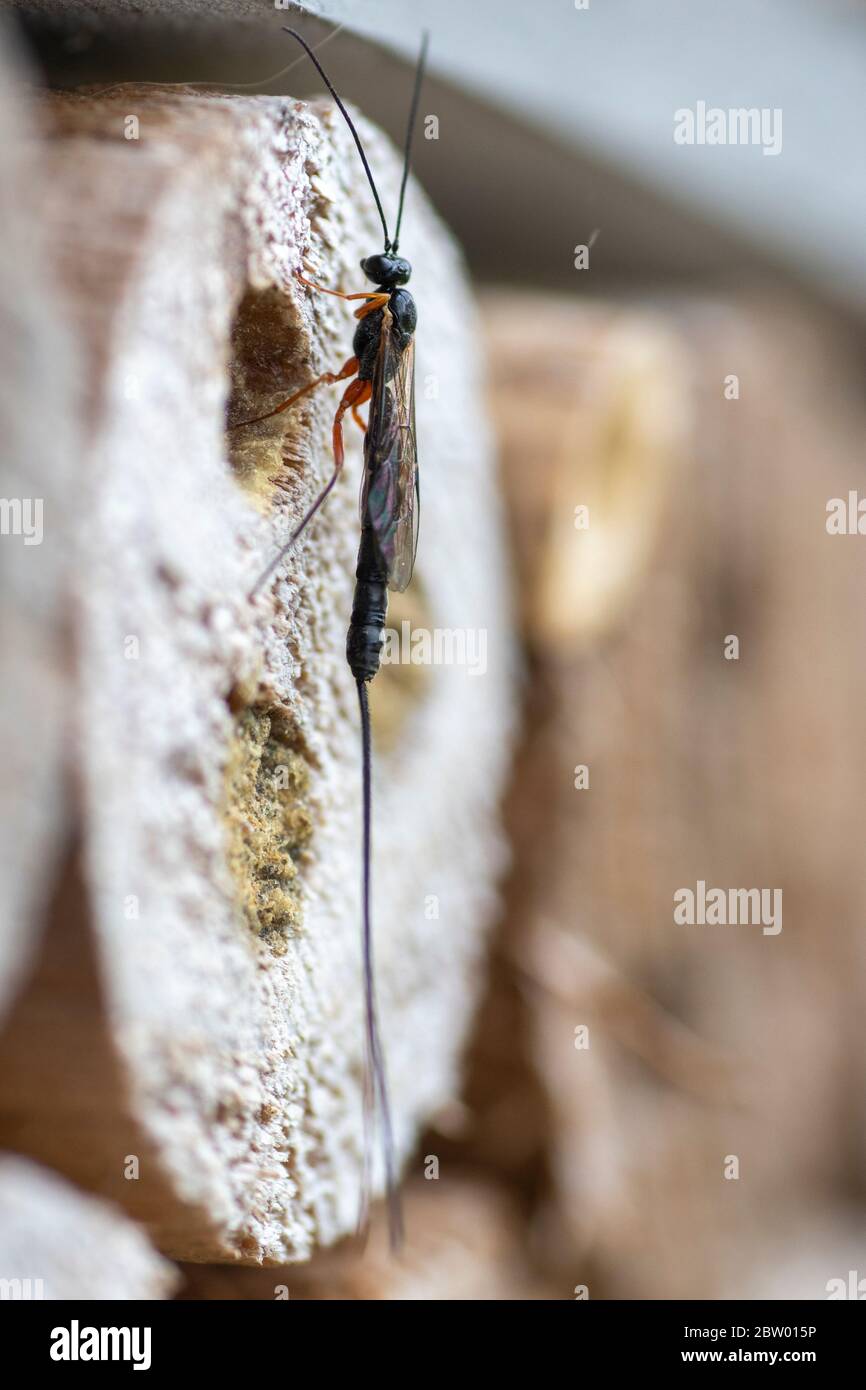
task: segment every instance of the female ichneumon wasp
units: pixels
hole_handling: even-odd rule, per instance
[[[366,1224],[371,1163],[371,1132],[377,1104],[381,1118],[391,1244],[398,1247],[403,1235],[384,1056],[379,1031],[373,959],[371,899],[371,729],[367,686],[379,669],[389,590],[402,592],[411,580],[417,546],[419,511],[418,474],[414,404],[414,333],[417,317],[415,302],[405,286],[411,275],[411,264],[397,254],[414,128],[427,49],[427,35],[422,42],[407,127],[403,168],[394,238],[390,238],[379,195],[358,133],[338,94],[306,41],[294,29],[284,29],[303,46],[336,102],[352,133],[374,198],[384,233],[384,251],[365,258],[360,267],[376,289],[349,294],[314,284],[297,272],[298,280],[310,288],[351,301],[362,300],[350,358],[338,371],[321,375],[266,414],[232,426],[236,429],[279,414],[320,386],[350,380],[339,403],[333,423],[334,466],[331,477],[252,590],[254,595],[316,514],[339,478],[344,459],[342,420],[348,410],[364,429],[357,407],[369,401],[360,507],[361,531],[353,605],[346,646],[347,659],[358,691],[362,738],[363,827],[362,934],[367,1060],[364,1095],[365,1149],[361,1227]]]

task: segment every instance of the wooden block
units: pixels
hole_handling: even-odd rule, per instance
[[[858,839],[864,809],[862,712],[866,690],[862,564],[857,537],[827,534],[827,502],[858,487],[863,417],[846,343],[828,325],[785,302],[626,309],[498,294],[485,314],[496,415],[505,441],[506,479],[534,677],[509,811],[517,862],[494,994],[475,1045],[470,1102],[478,1107],[470,1146],[526,1184],[543,1164],[556,1194],[540,1218],[539,1247],[561,1276],[589,1281],[592,1297],[739,1297],[752,1232],[791,1228],[794,1215],[850,1185],[860,1068],[857,924],[866,912],[866,888]],[[761,925],[687,926],[674,923],[674,893],[702,880],[710,887],[783,890],[782,932],[766,935]],[[583,501],[585,476],[603,503],[608,476],[612,505],[602,513],[603,535],[584,552],[580,531],[560,543],[570,504]],[[645,344],[645,409],[630,417],[632,445],[623,451],[611,403],[629,399],[632,356],[617,344]],[[632,545],[631,499],[654,498],[639,551]],[[582,606],[602,551],[589,623]],[[607,578],[629,572],[614,605]],[[521,351],[527,363],[527,391],[518,396]],[[634,471],[625,491],[618,473],[625,457]],[[740,1161],[740,1179],[725,1177],[729,1155]],[[725,659],[731,637],[739,638],[739,659]]]
[[[483,323],[491,360],[491,392],[521,574],[522,620],[528,642],[561,649],[587,645],[614,628],[646,572],[662,514],[687,438],[689,400],[682,389],[687,365],[676,336],[658,315],[598,305],[577,308],[564,298],[503,291],[485,293]]]
[[[71,326],[84,385],[77,473],[84,520],[74,528],[75,570],[67,611],[75,669],[64,694],[77,714],[67,757],[77,794],[76,847],[56,888],[50,936],[32,988],[17,1007],[1,1051],[0,1134],[134,1212],[164,1250],[189,1260],[292,1261],[354,1228],[361,1174],[360,751],[355,694],[343,656],[357,545],[361,436],[350,422],[345,476],[270,588],[250,604],[249,587],[329,476],[333,390],[261,426],[226,436],[225,423],[259,413],[350,355],[352,306],[300,288],[296,268],[333,287],[364,288],[357,262],[381,243],[351,137],[334,111],[276,98],[231,98],[149,87],[57,96],[48,103],[39,217],[63,282],[58,307]],[[401,1164],[430,1112],[452,1094],[481,974],[480,956],[503,856],[497,802],[508,765],[514,699],[501,517],[491,505],[492,458],[480,401],[477,335],[458,251],[415,187],[410,187],[402,240],[416,267],[423,518],[413,609],[392,609],[430,632],[484,634],[487,676],[460,664],[385,667],[372,692],[376,734],[374,905],[379,995]],[[396,206],[401,162],[380,135],[362,126],[384,201]]]
[[[0,437],[0,660],[3,664],[3,698],[0,704],[0,943],[0,1012],[14,995],[38,945],[47,898],[69,824],[68,788],[63,769],[63,752],[68,736],[69,709],[63,693],[69,676],[62,603],[69,584],[70,552],[62,521],[77,510],[75,459],[78,443],[73,347],[64,324],[57,319],[57,298],[31,204],[34,184],[44,177],[40,153],[29,138],[33,116],[22,89],[19,63],[4,29],[0,34]]]

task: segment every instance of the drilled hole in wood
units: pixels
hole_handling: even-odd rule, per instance
[[[308,458],[309,398],[271,418],[251,424],[240,424],[268,413],[309,380],[309,365],[306,358],[306,338],[291,299],[284,292],[272,288],[264,291],[247,290],[236,313],[231,332],[230,391],[227,415],[227,449],[233,473],[250,500],[262,510],[267,510],[276,488],[285,482],[287,473],[304,467]]]

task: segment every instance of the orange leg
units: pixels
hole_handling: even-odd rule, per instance
[[[364,304],[358,309],[354,310],[354,317],[361,318],[375,309],[381,309],[382,304],[386,304],[391,297],[379,289],[361,289],[357,295],[348,295],[344,289],[328,289],[328,285],[317,285],[315,279],[308,279],[296,269],[295,276],[302,285],[306,285],[308,289],[316,289],[320,295],[333,295],[338,299],[360,299],[375,300],[374,304]]]
[[[351,294],[321,286],[305,278],[300,272],[296,271],[296,278],[307,287],[349,301],[364,299],[366,303],[354,311],[355,317],[361,318],[385,306],[388,302],[390,295],[379,291],[361,292]]]
[[[368,302],[354,311],[354,317],[360,319],[382,308],[389,303],[390,294],[384,293],[378,293],[368,297]]]
[[[330,479],[294,530],[286,544],[259,578],[251,591],[250,598],[255,594],[283,557],[294,545],[308,524],[317,512],[335,485],[344,463],[344,444],[342,428],[342,419],[346,412],[369,398],[371,387],[370,382],[356,379],[347,386],[335,415],[332,434],[334,461],[334,469]]]
[[[356,379],[350,383],[343,395],[335,415],[332,433],[334,468],[332,475],[325,487],[311,506],[291,535],[286,550],[294,544],[333,488],[341,471],[344,461],[344,444],[342,426],[342,419],[347,411],[368,398],[370,393],[370,383]]]
[[[364,382],[365,390],[351,407],[354,420],[362,431],[366,434],[367,428],[367,424],[358,412],[358,406],[369,400],[371,395],[371,382]]]
[[[302,284],[319,292],[327,294],[347,300],[353,300],[372,297],[376,291],[353,293],[351,294],[346,292],[322,286],[308,279],[299,271],[295,271],[295,276]]]
[[[284,411],[299,400],[322,384],[333,384],[354,375],[358,369],[359,364],[357,357],[350,357],[338,372],[323,374],[282,402],[275,408],[261,416],[241,421],[229,426],[230,430],[238,429],[270,418]]]
[[[317,509],[321,502],[333,486],[344,462],[344,448],[342,428],[342,420],[347,410],[352,409],[353,413],[356,407],[368,399],[371,391],[371,382],[356,379],[347,388],[342,398],[335,416],[332,433],[335,468],[331,479],[308,516]],[[305,525],[307,517],[301,525]]]

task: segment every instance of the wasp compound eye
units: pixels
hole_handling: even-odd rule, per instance
[[[410,278],[412,269],[410,263],[403,258],[381,253],[366,258],[361,261],[361,269],[368,278],[376,284],[388,289],[406,284]]]

